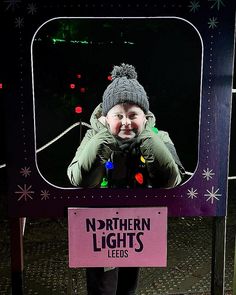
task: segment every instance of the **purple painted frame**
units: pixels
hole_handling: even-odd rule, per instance
[[[51,1],[46,2],[36,1],[32,4],[18,2],[4,1],[3,6],[3,17],[6,29],[6,50],[10,51],[13,57],[6,70],[4,95],[6,104],[7,150],[8,191],[9,216],[14,217],[36,217],[65,216],[68,207],[77,207],[164,206],[168,207],[169,216],[226,216],[228,164],[230,129],[232,84],[235,14],[235,5],[233,1],[223,1],[211,0],[202,2],[198,1],[181,1],[181,5],[173,1],[162,1],[145,4],[126,4],[114,2],[96,4],[88,2],[73,3],[55,4]],[[93,16],[100,17],[114,17],[115,6],[115,17],[175,17],[180,18],[192,24],[200,34],[203,44],[203,58],[199,141],[199,151],[198,164],[193,176],[184,184],[173,189],[98,189],[62,188],[51,185],[39,173],[36,163],[34,118],[31,73],[30,46],[34,34],[41,25],[50,19],[64,16],[77,17]],[[14,73],[14,77],[9,77],[9,72]]]

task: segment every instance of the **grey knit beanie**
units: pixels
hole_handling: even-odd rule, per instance
[[[134,66],[122,63],[121,66],[114,66],[114,67],[111,73],[112,81],[108,86],[104,92],[103,97],[102,107],[103,111],[103,115],[107,115],[108,112],[111,108],[120,103],[129,103],[138,105],[146,114],[149,110],[149,103],[147,95],[144,89],[137,80],[137,74],[135,70]]]

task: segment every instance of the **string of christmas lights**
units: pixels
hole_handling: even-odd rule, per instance
[[[89,128],[92,126],[85,122],[77,122],[73,124],[64,131],[57,136],[53,139],[38,149],[37,148],[36,153],[40,152],[48,147],[64,136],[66,134],[75,127],[80,125],[85,126]],[[105,178],[103,178],[103,180],[101,184],[101,187],[106,187],[107,183],[107,179]],[[106,162],[105,165],[107,165],[106,168],[111,167],[113,167],[113,163],[111,162]],[[230,176],[229,175],[228,180],[236,180],[236,176]],[[185,174],[191,176],[194,174],[194,173],[186,171],[185,170]],[[145,160],[142,155],[140,158],[141,162],[145,163]],[[6,163],[0,165],[0,169],[6,167]],[[137,177],[141,179],[139,176]]]

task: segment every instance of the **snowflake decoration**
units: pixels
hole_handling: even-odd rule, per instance
[[[209,201],[210,199],[211,203],[212,205],[214,202],[214,200],[220,201],[219,200],[218,196],[219,197],[222,195],[218,193],[219,189],[215,190],[214,189],[213,185],[210,192],[210,190],[207,190],[208,193],[203,195],[208,197],[206,201]]]
[[[50,194],[48,190],[41,190],[41,195],[40,193],[41,197],[42,195],[41,200],[45,200],[49,199]]]
[[[21,175],[22,173],[22,176],[26,177],[30,176],[30,172],[31,173],[30,167],[23,167],[25,168],[21,168],[20,173]]]
[[[188,188],[188,194],[187,192],[188,198],[194,199],[195,198],[197,198],[197,193],[198,195],[197,189],[194,190],[192,187],[190,191]]]
[[[211,9],[215,7],[217,7],[217,11],[218,10],[222,7],[220,6],[225,6],[224,1],[222,0],[209,0],[209,2],[213,2],[212,7],[211,5]]]
[[[15,20],[15,27],[19,28],[23,27],[24,23],[24,19],[20,17],[17,17]]]
[[[211,27],[213,29],[217,27],[218,22],[217,17],[211,17],[213,18],[209,18],[208,24],[210,29]]]
[[[28,13],[28,14],[32,14],[32,16],[35,12],[36,14],[37,8],[35,3],[30,3],[30,5],[29,3],[27,7]]]
[[[6,10],[11,9],[13,12],[17,6],[18,8],[18,4],[22,1],[20,0],[5,0],[4,2],[8,4],[6,8]]]
[[[188,7],[190,8],[190,12],[194,12],[198,11],[198,10],[200,6],[199,1],[193,0],[195,1],[191,1],[189,6]]]
[[[203,169],[203,173],[202,174],[204,179],[205,177],[207,181],[208,181],[213,178],[213,176],[216,174],[212,172],[213,170],[212,168],[211,171],[208,167],[205,171],[205,169]]]
[[[31,190],[32,185],[31,184],[28,188],[26,184],[25,183],[23,188],[19,185],[17,185],[20,190],[19,191],[15,191],[16,194],[20,194],[20,198],[19,196],[18,201],[22,200],[20,199],[25,199],[23,200],[27,201],[27,198],[32,199],[33,199],[31,195],[32,194],[34,194],[34,191]]]

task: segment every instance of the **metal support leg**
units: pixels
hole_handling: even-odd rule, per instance
[[[233,295],[236,295],[236,236],[235,238],[235,244],[234,259],[234,269],[233,284]]]
[[[212,266],[211,287],[211,294],[214,295],[224,295],[225,275],[225,264],[226,230],[226,218],[225,216],[223,217],[214,217],[213,222],[213,228],[212,249]]]
[[[11,253],[11,268],[12,288],[12,294],[15,295],[22,295],[23,293],[23,218],[11,218],[10,221],[10,231]]]

